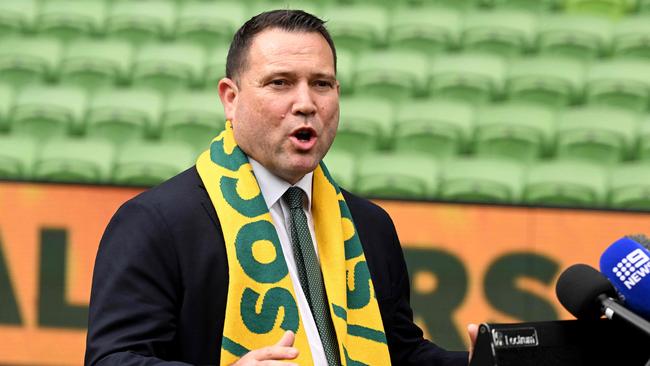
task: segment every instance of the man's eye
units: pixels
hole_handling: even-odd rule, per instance
[[[329,81],[323,80],[318,80],[320,81],[316,81],[315,85],[318,87],[325,88],[329,88],[333,87],[333,83]]]
[[[287,85],[287,84],[286,80],[280,79],[275,79],[270,82],[271,85],[278,86],[282,86]]]

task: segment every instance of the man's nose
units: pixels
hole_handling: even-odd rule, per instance
[[[295,99],[292,108],[292,113],[295,115],[300,115],[307,116],[312,115],[316,112],[317,108],[309,86],[307,83],[300,83],[295,90]]]

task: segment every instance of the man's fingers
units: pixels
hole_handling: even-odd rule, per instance
[[[259,362],[259,365],[266,366],[298,366],[298,365],[294,363],[290,363],[282,361],[272,360],[266,360],[268,361],[263,361]]]
[[[467,328],[471,343],[472,347],[473,347],[476,341],[478,333],[478,325],[473,323],[469,323],[471,324],[468,324]]]
[[[276,343],[276,346],[280,346],[289,347],[293,346],[293,344],[295,340],[295,334],[291,331],[286,331],[278,343]]]
[[[295,347],[271,346],[270,347],[266,347],[249,352],[247,356],[254,359],[258,361],[271,360],[278,360],[293,359],[298,356],[298,351]]]

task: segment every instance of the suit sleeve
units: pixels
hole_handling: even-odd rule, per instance
[[[392,261],[394,266],[393,275],[396,280],[393,285],[393,295],[387,304],[392,310],[392,319],[390,319],[390,328],[386,330],[387,338],[391,352],[391,360],[393,365],[424,365],[447,366],[468,366],[468,352],[448,351],[425,339],[422,330],[413,322],[413,313],[410,303],[410,282],[406,265],[400,243],[392,221],[387,217],[387,223],[391,233],[392,247]]]
[[[170,232],[163,218],[153,207],[144,205],[132,200],[121,207],[111,220],[101,240],[96,259],[91,293],[85,366],[125,365],[134,366],[154,365],[180,366],[186,363],[163,361],[173,358],[176,352],[175,332],[182,292],[177,261]]]

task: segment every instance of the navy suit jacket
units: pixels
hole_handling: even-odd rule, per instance
[[[92,284],[85,365],[217,365],[219,361],[228,286],[228,268],[226,252],[218,218],[196,169],[192,167],[174,178],[135,197],[120,207],[106,228],[98,250]],[[392,221],[385,211],[368,201],[344,192],[344,196],[352,214],[365,254],[377,297],[393,365],[467,365],[467,352],[447,352],[422,337],[422,331],[412,322],[412,312],[409,302],[409,280],[404,259]]]

